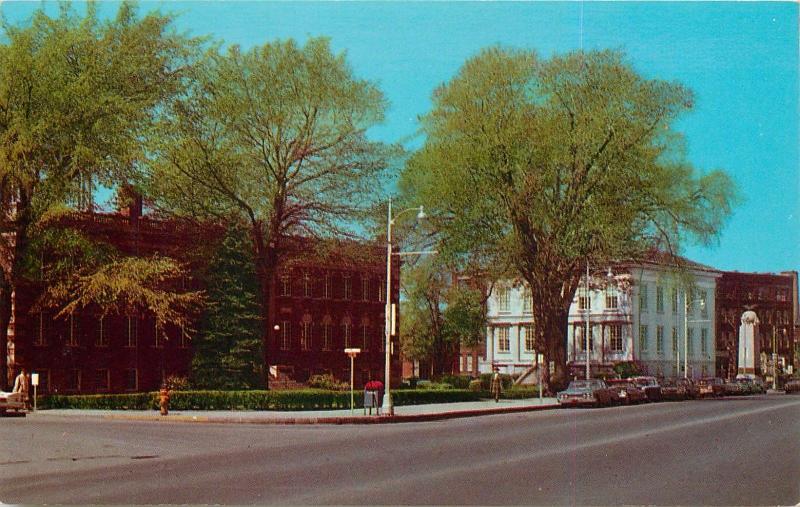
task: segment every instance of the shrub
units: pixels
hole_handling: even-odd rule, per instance
[[[312,389],[282,391],[177,391],[170,394],[170,410],[276,410],[289,411],[342,409],[350,407],[350,392]],[[51,395],[42,397],[39,402],[39,407],[43,409],[57,409],[154,410],[158,408],[158,392],[149,393],[90,395]],[[392,390],[394,404],[398,406],[432,403],[443,403],[479,400],[481,393],[465,390],[445,389],[432,389],[428,390]],[[354,402],[358,408],[363,407],[363,396],[357,395]]]
[[[506,390],[501,393],[501,397],[505,399],[521,399],[534,398],[539,396],[539,391],[538,387],[527,387],[513,386]]]
[[[440,382],[448,384],[452,386],[457,389],[467,389],[472,379],[469,375],[443,375],[440,380]]]
[[[189,382],[187,378],[173,375],[168,377],[165,382],[166,387],[171,391],[189,390]]]
[[[342,391],[349,390],[349,385],[346,383],[337,381],[331,374],[324,374],[322,375],[312,375],[307,382],[307,385],[311,388],[321,389],[325,390]]]
[[[481,391],[481,380],[479,379],[473,379],[475,380],[471,380],[467,388],[471,391],[477,392]]]
[[[421,381],[418,384],[417,388],[421,390],[450,390],[454,388],[451,384],[447,383],[425,382]]]
[[[491,379],[494,373],[486,373],[480,375],[481,386],[482,390],[490,391],[491,383]],[[504,389],[510,388],[513,384],[513,379],[511,375],[505,374],[500,374],[502,387]]]

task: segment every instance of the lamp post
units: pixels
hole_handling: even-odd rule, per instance
[[[394,216],[392,214],[392,201],[389,200],[388,208],[387,231],[387,257],[386,290],[385,325],[385,391],[382,403],[382,414],[391,416],[395,414],[390,391],[391,381],[390,372],[391,352],[391,339],[394,321],[393,308],[391,300],[392,258],[393,253],[392,248],[392,227],[397,219],[406,212],[417,211],[417,220],[425,219],[424,206],[414,207],[404,210]],[[401,255],[436,253],[434,251],[425,251],[423,252],[409,252]]]
[[[586,356],[585,375],[587,382],[590,378],[590,335],[591,331],[590,322],[590,312],[591,300],[590,296],[589,263],[587,257],[586,266],[586,282],[585,286],[586,294],[585,302],[586,319],[585,342],[585,352]]]
[[[350,378],[351,396],[351,401],[350,405],[351,411],[351,415],[353,415],[354,409],[354,360],[357,355],[361,352],[361,348],[345,348],[344,351],[350,358],[351,366]]]

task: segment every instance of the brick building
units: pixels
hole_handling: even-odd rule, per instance
[[[347,257],[348,248],[333,249],[337,255],[322,256],[298,252],[278,275],[269,306],[272,317],[266,352],[270,372],[302,382],[314,373],[331,373],[340,380],[349,380],[349,359],[342,350],[347,346],[360,347],[363,351],[356,360],[356,383],[360,384],[372,378],[383,378],[384,359],[385,251],[381,248],[355,245],[361,254],[354,258]],[[9,353],[6,359],[11,379],[21,365],[40,375],[39,393],[97,393],[146,391],[155,390],[167,376],[188,376],[193,352],[191,335],[171,325],[157,333],[154,319],[141,315],[122,316],[108,315],[101,319],[90,311],[62,319],[53,319],[55,312],[32,312],[31,308],[41,291],[40,287],[29,284],[20,286],[14,296],[13,316],[9,331]],[[195,273],[202,268],[215,244],[207,238],[222,236],[174,221],[160,220],[141,215],[141,203],[137,203],[126,213],[103,214],[91,213],[74,214],[64,220],[63,225],[81,230],[95,240],[109,243],[126,255],[166,255],[186,262]],[[400,364],[395,353],[391,371],[399,377]]]
[[[798,277],[797,272],[771,273],[743,273],[735,272],[724,272],[718,282],[716,292],[716,324],[717,328],[716,357],[716,376],[730,378],[736,375],[737,368],[738,338],[741,315],[747,310],[753,310],[758,317],[757,335],[755,344],[756,374],[763,377],[769,375],[772,353],[777,352],[779,364],[797,366],[796,349],[796,324],[798,320],[798,310],[797,291]]]

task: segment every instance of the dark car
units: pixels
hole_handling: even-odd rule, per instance
[[[800,394],[800,380],[795,379],[787,381],[784,385],[784,390],[786,394]]]
[[[607,381],[608,384],[611,389],[616,391],[621,403],[630,404],[646,402],[647,398],[645,394],[641,389],[637,388],[631,380],[625,379],[616,379]]]
[[[724,394],[724,383],[723,379],[716,377],[704,377],[698,383],[698,397],[722,397]]]
[[[742,377],[736,378],[736,383],[739,384],[742,394],[762,394],[766,393],[766,388],[763,382],[758,378]]]
[[[678,385],[683,387],[686,393],[686,399],[694,399],[698,398],[699,394],[699,390],[697,384],[692,379],[686,378],[680,378],[676,381]]]
[[[640,376],[633,379],[634,384],[641,390],[643,391],[649,401],[660,401],[662,398],[661,388],[656,378],[649,376]]]
[[[740,385],[737,380],[732,380],[728,381],[724,381],[723,385],[724,391],[725,396],[733,396],[743,394],[749,394],[744,386]]]
[[[689,398],[685,384],[680,383],[676,380],[670,380],[664,382],[661,387],[662,400],[679,401]]]
[[[606,384],[603,380],[594,379],[588,380],[576,380],[571,382],[566,390],[557,393],[557,401],[563,406],[607,406],[612,404],[618,398]]]

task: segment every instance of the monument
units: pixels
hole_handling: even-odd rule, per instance
[[[758,353],[755,347],[757,343],[756,337],[759,320],[755,312],[751,310],[743,312],[741,318],[741,322],[739,330],[739,340],[738,363],[737,378],[742,377],[754,378],[756,373],[755,366]]]

